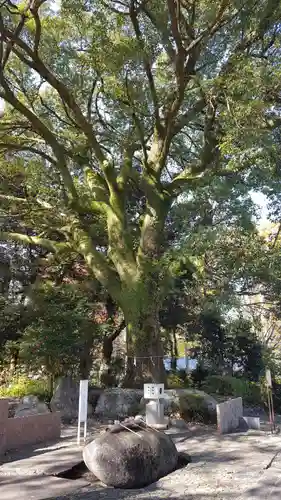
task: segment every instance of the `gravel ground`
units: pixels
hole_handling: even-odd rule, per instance
[[[218,435],[214,427],[194,425],[189,427],[188,431],[171,431],[171,436],[175,440],[178,450],[188,452],[192,459],[192,463],[183,468],[176,471],[148,487],[138,490],[119,490],[106,487],[97,482],[81,488],[76,492],[62,496],[43,496],[47,500],[182,500],[281,500],[281,482],[279,487],[278,482],[281,477],[281,435],[272,435],[267,432],[249,431],[245,433],[235,433],[223,436]],[[44,448],[46,452],[51,450],[70,445],[75,442],[76,426],[64,428],[63,439],[59,444]],[[6,462],[23,459],[30,454],[31,450],[26,450],[19,454],[15,452],[6,457]],[[89,429],[92,436],[105,426],[101,424],[97,427],[94,421]]]
[[[121,490],[105,487],[98,483],[82,489],[77,493],[61,497],[55,497],[49,500],[119,500],[229,500],[259,499],[264,500],[271,498],[275,500],[275,496],[266,496],[273,482],[271,465],[273,460],[277,464],[281,447],[281,436],[270,435],[263,432],[251,431],[247,433],[238,433],[225,436],[219,436],[214,429],[200,426],[193,426],[188,432],[174,435],[178,450],[188,452],[192,458],[192,463],[182,469],[176,471],[148,487],[138,490]],[[276,499],[281,499],[281,489]],[[252,497],[251,491],[256,491]],[[257,491],[257,484],[261,485]],[[281,456],[280,458],[280,471],[281,469]]]

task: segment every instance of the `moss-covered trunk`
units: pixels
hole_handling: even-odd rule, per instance
[[[110,192],[109,203],[105,210],[108,234],[108,248],[107,257],[96,251],[90,236],[77,225],[73,233],[73,238],[80,252],[84,257],[87,264],[123,312],[127,330],[128,340],[128,353],[127,372],[122,385],[133,386],[142,385],[144,381],[165,382],[165,372],[163,362],[163,350],[160,333],[159,312],[163,297],[163,278],[165,274],[161,260],[165,249],[163,237],[165,221],[171,201],[159,183],[156,174],[152,172],[145,180],[148,199],[140,228],[140,234],[138,246],[130,233],[122,189],[115,178],[110,179]]]
[[[166,374],[164,366],[163,357],[164,355],[159,322],[159,313],[157,310],[153,311],[149,310],[147,314],[145,312],[139,319],[138,330],[135,339],[135,353],[136,357],[135,368],[135,375],[136,383],[140,383],[141,387],[144,382],[166,383]]]
[[[80,353],[79,364],[79,374],[82,379],[88,379],[89,377],[92,366],[92,356],[91,352],[93,341],[92,339],[88,339],[83,345],[82,349]]]
[[[155,206],[147,205],[147,211],[143,221],[139,248],[136,257],[136,273],[131,283],[131,287],[126,285],[124,289],[123,306],[124,316],[126,321],[129,340],[131,342],[128,354],[129,358],[134,360],[134,367],[129,362],[130,372],[126,379],[126,383],[137,386],[142,386],[144,382],[166,383],[166,377],[163,359],[164,354],[160,328],[159,313],[163,298],[163,279],[165,274],[161,263],[161,259],[164,250],[163,239],[164,225],[168,204],[157,198],[155,202]]]
[[[164,366],[164,355],[160,332],[158,315],[155,311],[155,314],[142,315],[139,319],[131,322],[128,329],[130,337],[130,347],[128,351],[128,358],[127,369],[124,380],[122,385],[128,387],[133,387],[142,388],[145,382],[166,383],[166,374]]]
[[[102,343],[101,361],[99,373],[99,381],[101,385],[108,386],[112,386],[116,385],[116,381],[114,376],[112,372],[112,356],[114,347],[113,343],[125,328],[125,321],[123,320],[117,328],[109,334],[105,334],[103,338]]]
[[[174,328],[171,333],[172,337],[171,342],[172,347],[171,354],[171,370],[175,372],[176,372],[177,368],[178,350],[177,339],[176,335],[176,331]]]
[[[137,284],[135,289],[127,292],[127,298],[124,313],[127,326],[127,340],[128,368],[124,383],[123,385],[138,387],[142,387],[144,382],[166,383],[166,373],[164,368],[163,359],[164,354],[161,336],[159,317],[159,311],[161,302],[159,290],[160,286],[159,281],[154,278],[153,283],[147,278],[142,277]]]

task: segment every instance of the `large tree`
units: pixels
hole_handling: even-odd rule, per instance
[[[19,4],[6,0],[1,3],[0,32],[0,96],[6,103],[0,127],[3,172],[13,163],[20,181],[2,191],[3,208],[17,214],[17,225],[3,227],[1,238],[39,245],[54,253],[73,251],[83,257],[88,267],[123,311],[128,331],[128,355],[142,358],[136,365],[136,376],[162,382],[164,375],[158,319],[167,271],[163,257],[167,243],[165,232],[167,219],[172,206],[183,191],[197,189],[211,182],[214,177],[237,178],[247,169],[261,164],[267,166],[266,147],[269,143],[275,118],[268,113],[278,90],[278,44],[281,8],[279,0],[258,1],[150,0],[100,0],[78,1],[64,0],[53,10],[45,0],[28,0]]]

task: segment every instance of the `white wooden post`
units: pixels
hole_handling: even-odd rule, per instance
[[[86,441],[87,429],[87,424],[88,402],[88,380],[80,380],[79,397],[78,423],[77,442],[78,445],[80,445],[81,431],[81,423],[85,424],[84,425],[84,442]]]

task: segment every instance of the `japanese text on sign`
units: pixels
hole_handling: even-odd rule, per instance
[[[164,384],[144,384],[144,398],[147,399],[159,399],[163,397],[164,397]]]

